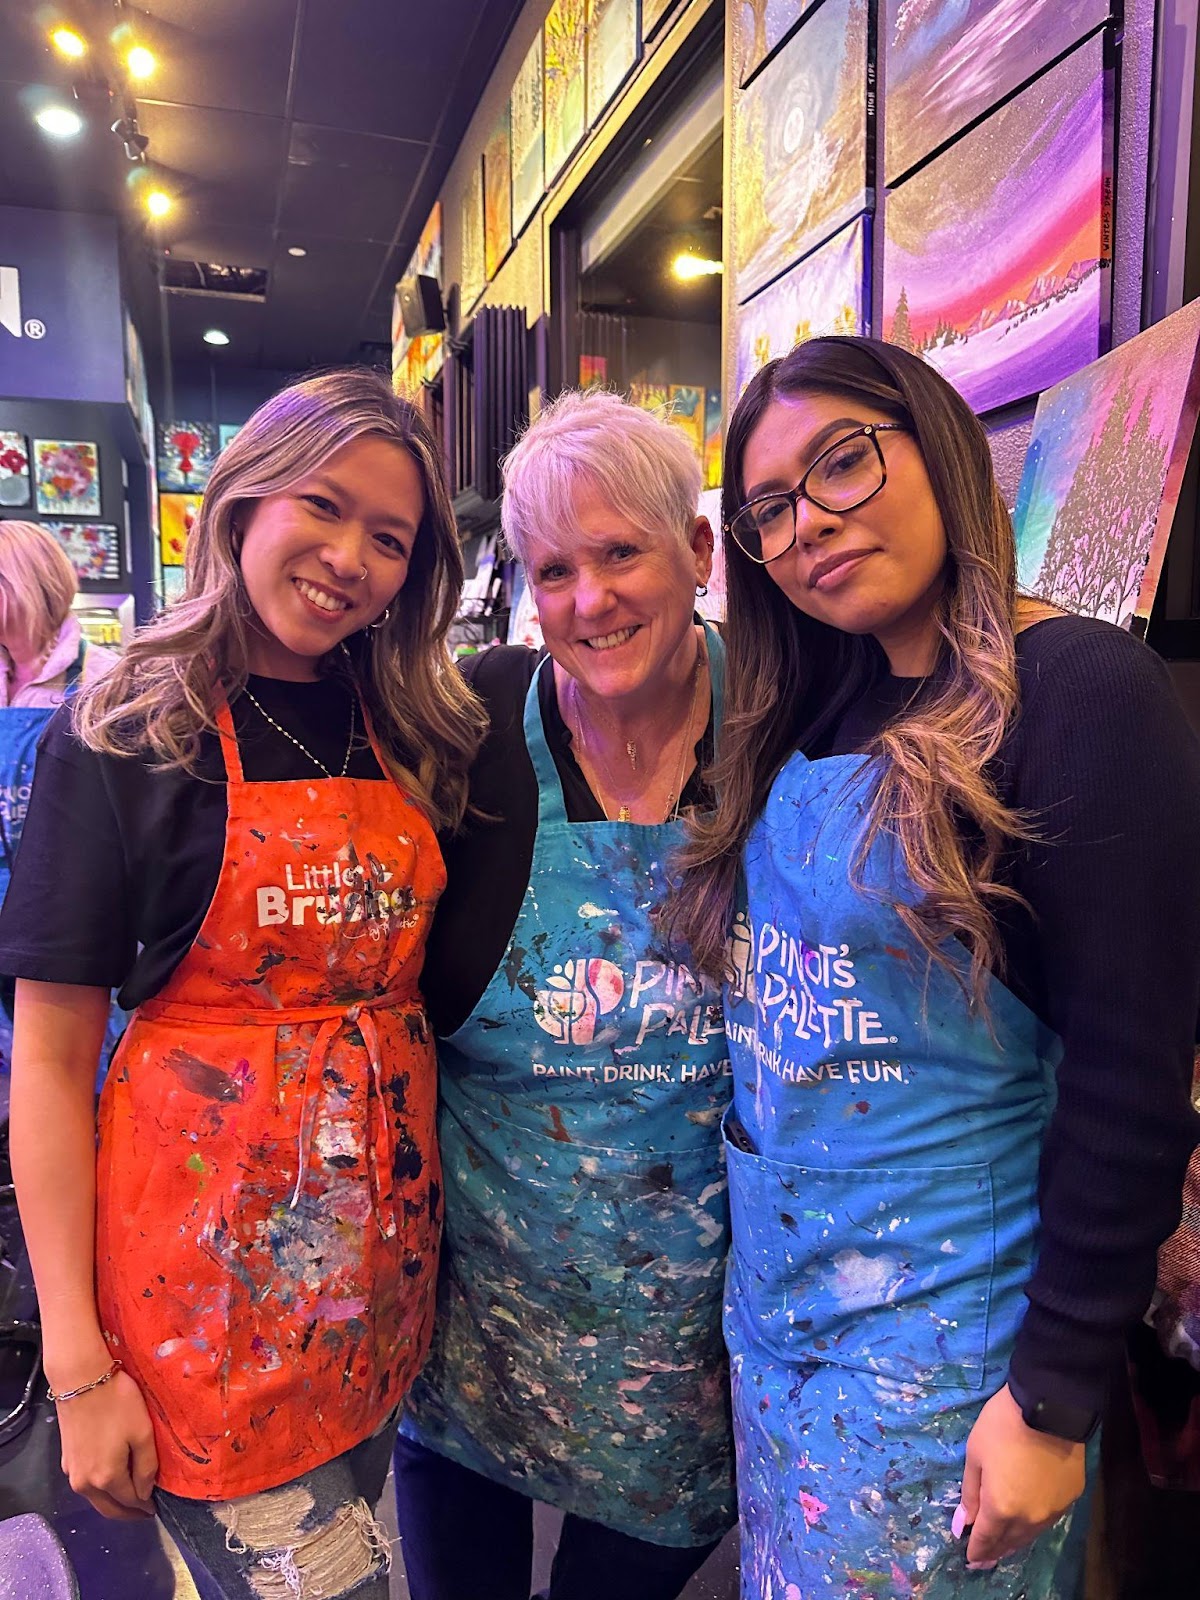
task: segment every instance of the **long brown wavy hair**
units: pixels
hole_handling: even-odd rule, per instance
[[[439,828],[457,826],[466,805],[466,772],[482,736],[484,712],[450,660],[446,639],[464,580],[462,554],[438,447],[416,408],[392,392],[385,378],[363,367],[323,373],[284,389],[260,407],[218,456],[187,544],[185,592],[154,621],[139,631],[116,666],[75,700],[75,725],[81,739],[95,750],[195,772],[201,734],[215,727],[215,711],[222,697],[234,698],[246,683],[248,642],[253,615],[240,570],[237,530],[251,502],[289,489],[358,437],[374,434],[404,447],[420,471],[425,508],[414,544],[407,580],[382,627],[354,634],[318,664],[321,674],[344,676],[366,704],[390,770]]]
[[[925,689],[907,711],[889,722],[863,753],[874,774],[869,810],[850,873],[861,889],[867,853],[880,834],[896,838],[918,898],[914,905],[895,900],[894,909],[933,961],[958,974],[945,942],[957,935],[970,953],[970,998],[984,1009],[987,974],[1003,970],[996,912],[1021,897],[995,877],[1012,842],[1032,836],[1027,820],[1001,802],[989,769],[1019,708],[1014,636],[1017,597],[1015,546],[1011,522],[998,490],[985,431],[958,393],[924,360],[895,346],[863,338],[830,337],[811,340],[766,365],[747,386],[727,429],[722,510],[725,527],[745,500],[743,457],[750,437],[773,400],[812,394],[836,396],[905,424],[920,449],[946,534],[949,555],[935,617],[940,637],[938,660]],[[803,614],[727,534],[726,711],[718,759],[711,775],[719,800],[714,813],[694,816],[679,859],[683,880],[665,911],[671,934],[689,943],[696,966],[716,978],[727,975],[726,937],[736,897],[741,852],[783,763],[798,748],[819,748],[849,706],[887,669],[886,657],[873,637],[847,634]]]

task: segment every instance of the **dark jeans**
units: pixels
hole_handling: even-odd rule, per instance
[[[265,1584],[291,1583],[297,1595],[353,1596],[355,1600],[388,1600],[388,1533],[374,1521],[373,1513],[385,1484],[396,1418],[394,1413],[376,1434],[341,1455],[277,1489],[231,1501],[211,1502],[188,1499],[157,1489],[154,1496],[158,1514],[179,1545],[202,1600],[260,1600]]]
[[[533,1500],[399,1435],[394,1458],[398,1518],[404,1566],[412,1600],[529,1600],[533,1559]],[[548,1600],[674,1600],[720,1541],[686,1549],[657,1545],[570,1514],[566,1515],[552,1569]]]

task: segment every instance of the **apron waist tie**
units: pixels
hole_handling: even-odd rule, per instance
[[[306,1063],[297,1146],[297,1176],[288,1209],[295,1210],[310,1166],[317,1119],[315,1109],[325,1065],[335,1037],[344,1026],[358,1026],[366,1049],[377,1108],[375,1135],[370,1135],[370,1092],[366,1095],[368,1176],[378,1228],[385,1240],[396,1234],[393,1194],[394,1137],[384,1094],[381,1049],[374,1012],[383,1008],[424,1013],[423,1001],[408,987],[366,997],[346,1007],[250,1008],[194,1005],[151,999],[138,1008],[140,1016],[179,1022],[220,1023],[231,1026],[283,1026],[315,1021],[321,1024]]]

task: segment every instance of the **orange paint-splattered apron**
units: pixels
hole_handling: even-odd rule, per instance
[[[429,920],[446,878],[435,836],[423,814],[388,779],[245,782],[228,707],[217,719],[228,780],[228,821],[219,883],[196,942],[158,996],[139,1007],[114,1061],[101,1101],[97,1217],[97,1290],[102,1322],[114,1351],[141,1387],[153,1419],[162,1489],[201,1500],[244,1495],[289,1481],[369,1437],[403,1396],[424,1359],[431,1329],[441,1213],[435,1122],[435,1056],[417,985]]]

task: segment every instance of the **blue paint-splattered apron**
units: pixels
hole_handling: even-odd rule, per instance
[[[950,1529],[964,1468],[966,1439],[984,1401],[1003,1385],[1036,1252],[1038,1163],[1053,1096],[1059,1041],[998,981],[988,988],[994,1038],[953,977],[929,962],[892,907],[893,897],[915,898],[894,840],[879,839],[865,865],[865,895],[848,880],[870,793],[870,772],[858,755],[813,762],[796,753],[782,769],[745,852],[749,918],[739,917],[726,1013],[735,1088],[726,1137],[733,1232],[726,1313],[733,1387],[746,1600],[815,1600],[824,1595],[1069,1599],[1082,1560],[1083,1516],[1069,1517],[990,1574],[968,1574]]]
[[[542,727],[535,673],[525,707],[525,737],[539,784],[539,819],[529,886],[504,959],[474,1013],[440,1049],[446,1228],[433,1350],[410,1399],[404,1431],[422,1444],[544,1502],[658,1544],[693,1547],[718,1537],[735,1520],[727,1368],[721,1333],[722,1284],[728,1237],[726,1182],[717,1129],[729,1092],[727,1051],[717,992],[663,959],[651,921],[682,826],[568,821],[556,769]],[[719,717],[724,651],[710,630],[708,644],[715,716]]]

